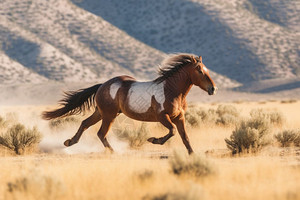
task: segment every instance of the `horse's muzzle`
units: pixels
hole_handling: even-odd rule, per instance
[[[217,87],[213,86],[208,89],[208,93],[209,95],[213,95],[217,93],[215,92],[219,89]]]

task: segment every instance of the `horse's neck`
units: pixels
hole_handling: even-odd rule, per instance
[[[190,90],[192,86],[192,84],[191,80],[188,75],[189,74],[180,73],[182,74],[176,74],[175,76],[167,78],[165,86],[168,91],[166,91],[174,96],[174,98],[179,97],[185,99]]]

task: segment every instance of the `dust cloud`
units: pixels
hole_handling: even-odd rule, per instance
[[[29,128],[36,127],[38,128],[42,135],[42,140],[39,145],[39,150],[44,153],[55,154],[76,154],[93,153],[97,153],[104,152],[105,150],[104,146],[97,136],[97,132],[99,128],[99,124],[91,127],[83,133],[81,138],[78,143],[70,147],[65,147],[63,143],[66,140],[73,137],[77,131],[80,125],[81,120],[75,123],[65,125],[61,127],[57,128],[50,128],[50,121],[43,120],[41,117],[41,112],[50,108],[47,106],[0,106],[0,116],[4,118],[4,119],[13,123],[20,123],[24,125]],[[114,134],[112,129],[108,134],[108,140],[113,148],[115,152],[121,154],[125,152],[129,149],[127,143],[123,141],[120,141]]]

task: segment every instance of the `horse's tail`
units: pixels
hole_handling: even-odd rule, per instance
[[[54,119],[59,117],[63,117],[80,113],[90,109],[90,107],[94,106],[95,104],[95,95],[98,89],[102,84],[98,84],[91,87],[84,89],[83,89],[76,91],[65,92],[65,96],[61,101],[60,99],[60,104],[62,107],[52,111],[46,111],[42,113],[42,118],[46,120]]]

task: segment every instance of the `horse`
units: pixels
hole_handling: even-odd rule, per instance
[[[107,139],[107,134],[116,117],[121,113],[125,114],[126,116],[135,120],[150,122],[159,122],[170,131],[167,134],[159,138],[152,137],[148,139],[149,142],[162,145],[173,136],[177,130],[189,154],[193,153],[186,130],[184,114],[187,108],[187,103],[186,98],[192,86],[194,85],[199,87],[210,95],[214,95],[218,89],[209,74],[209,69],[202,63],[202,57],[191,54],[174,54],[163,61],[158,70],[159,76],[155,80],[144,82],[138,82],[135,78],[125,75],[115,77],[101,84],[97,84],[91,87],[74,91],[65,92],[65,96],[60,102],[60,108],[50,111],[45,111],[41,114],[43,119],[48,120],[81,113],[92,108],[96,108],[93,114],[83,121],[75,135],[71,139],[67,139],[63,144],[68,147],[77,143],[85,130],[91,126],[102,120],[102,124],[97,134],[105,148],[113,152],[113,149]]]

